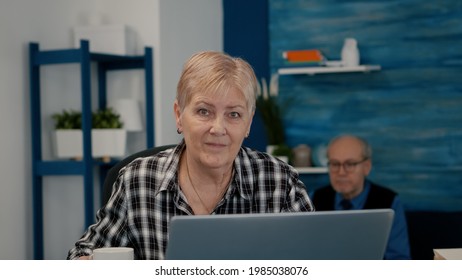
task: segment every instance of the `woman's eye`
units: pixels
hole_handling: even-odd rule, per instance
[[[240,113],[236,112],[231,112],[230,115],[231,118],[239,118],[241,116]]]
[[[204,116],[205,116],[209,115],[209,111],[206,109],[202,108],[198,110],[199,115]]]

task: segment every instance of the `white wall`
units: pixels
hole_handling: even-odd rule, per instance
[[[0,89],[0,128],[2,132],[0,138],[0,226],[0,259],[31,259],[33,255],[31,175],[31,155],[29,100],[28,43],[34,41],[40,43],[40,49],[72,48],[72,27],[86,22],[88,17],[96,14],[106,23],[123,23],[135,30],[140,53],[145,45],[154,47],[156,144],[176,143],[179,139],[173,119],[172,106],[176,89],[176,83],[184,60],[196,51],[206,49],[222,50],[222,0],[98,0],[14,0],[0,0]],[[78,176],[45,177],[44,184],[45,243],[45,259],[63,259],[72,245],[83,232],[83,192],[82,178]],[[63,109],[80,107],[78,69],[76,65],[48,66],[42,72],[42,121],[45,132],[43,136],[45,157],[53,157],[49,134],[52,127],[50,114]],[[109,96],[127,95],[143,100],[143,77],[139,70],[128,73],[110,74]],[[131,149],[136,149],[144,142],[135,136],[131,144]]]
[[[199,1],[183,0],[168,1],[160,1],[160,24],[161,28],[160,37],[160,47],[162,51],[162,55],[158,57],[162,71],[160,79],[162,83],[159,96],[160,104],[173,104],[176,92],[176,86],[184,61],[194,53],[201,50],[223,50],[223,35],[222,0],[203,0]],[[164,144],[169,142],[173,135],[176,135],[176,126],[173,116],[173,107],[169,106],[162,119],[162,123],[158,125],[165,135],[160,135],[157,141]]]

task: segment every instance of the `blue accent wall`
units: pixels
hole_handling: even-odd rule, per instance
[[[268,0],[223,0],[224,20],[224,51],[233,56],[241,57],[251,64],[258,78],[264,77],[268,78],[269,74],[269,49],[268,26]],[[257,112],[253,120],[252,128],[249,137],[244,141],[244,145],[259,150],[265,150],[267,143],[265,132],[261,118]]]
[[[462,210],[462,0],[425,1],[413,0],[342,1],[338,0],[269,0],[269,65],[271,74],[284,65],[281,52],[292,49],[319,49],[330,60],[339,60],[344,38],[350,37],[357,38],[362,64],[375,64],[383,66],[379,72],[307,75],[285,75],[280,77],[280,100],[286,104],[284,119],[288,144],[293,147],[302,143],[315,147],[326,142],[332,137],[341,133],[352,133],[366,138],[374,148],[373,169],[370,178],[399,192],[406,208],[414,210]],[[308,185],[308,189],[315,189],[316,185]]]

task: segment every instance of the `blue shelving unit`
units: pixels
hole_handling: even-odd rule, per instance
[[[105,108],[107,99],[107,72],[118,70],[143,69],[145,74],[146,138],[147,148],[154,147],[155,134],[154,129],[154,95],[153,72],[153,52],[151,47],[145,47],[143,56],[122,56],[90,52],[88,40],[81,40],[79,49],[49,50],[40,51],[38,43],[29,43],[30,90],[31,110],[32,167],[33,211],[34,259],[44,259],[43,232],[43,177],[53,175],[81,175],[84,179],[84,214],[85,228],[94,223],[95,214],[93,190],[93,167],[97,164],[100,168],[101,183],[103,182],[107,171],[114,163],[105,164],[92,158],[91,143],[91,62],[97,63],[98,91],[98,108]],[[41,135],[42,129],[41,125],[40,78],[40,68],[49,64],[79,63],[80,67],[82,116],[83,157],[82,161],[48,160],[43,160],[41,148],[42,144]]]

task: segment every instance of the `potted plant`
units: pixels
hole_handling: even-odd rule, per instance
[[[271,154],[277,157],[283,161],[287,163],[292,162],[293,158],[293,152],[291,148],[285,144],[280,144],[275,146]]]
[[[92,156],[95,158],[102,157],[104,161],[108,161],[112,157],[121,157],[125,155],[126,137],[126,131],[122,128],[123,124],[118,113],[111,108],[106,108],[92,113],[92,129],[91,133],[92,145]],[[70,110],[63,110],[62,113],[57,113],[51,116],[55,122],[55,140],[56,154],[58,158],[73,158],[78,160],[82,158],[83,154],[83,140],[81,126],[81,112]]]
[[[257,109],[261,116],[263,121],[268,142],[267,152],[275,156],[282,157],[282,159],[288,162],[292,157],[292,150],[286,145],[284,128],[281,109],[277,99],[278,95],[278,74],[274,73],[272,76],[268,87],[265,77],[261,79],[261,85],[258,84],[257,100],[256,103]]]

